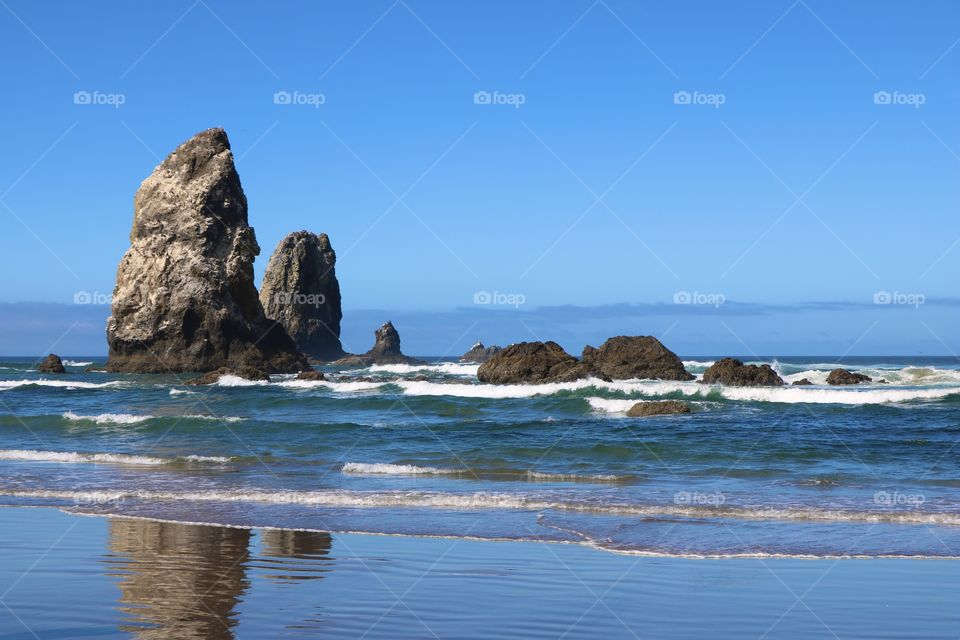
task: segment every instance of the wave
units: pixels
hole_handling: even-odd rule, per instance
[[[118,413],[107,413],[95,415],[79,415],[69,411],[62,414],[62,418],[73,421],[89,421],[98,424],[135,424],[149,420],[162,418],[182,420],[204,420],[224,422],[236,422],[245,420],[246,418],[234,416],[221,416],[197,414],[159,416],[155,415],[137,415]]]
[[[0,391],[3,391],[25,386],[33,386],[56,387],[71,389],[90,389],[114,387],[120,386],[124,383],[120,381],[113,381],[101,383],[96,383],[77,381],[40,379],[34,379],[30,380],[0,380]]]
[[[343,465],[342,472],[347,474],[368,475],[461,475],[468,472],[462,470],[446,468],[424,467],[413,465],[407,465],[383,463],[367,463],[349,462]]]
[[[574,482],[597,483],[618,483],[627,482],[633,478],[630,476],[620,476],[612,474],[587,474],[555,473],[541,472],[530,470],[525,473],[526,477],[533,481],[550,482]]]
[[[78,502],[107,503],[129,500],[201,502],[230,502],[359,508],[405,507],[409,508],[542,511],[551,510],[592,514],[645,517],[716,518],[762,521],[778,520],[946,525],[960,526],[960,514],[914,510],[890,511],[853,511],[807,508],[746,507],[658,504],[602,503],[571,499],[553,499],[548,496],[495,492],[451,493],[404,491],[374,492],[342,491],[273,491],[249,489],[183,492],[151,490],[29,490],[0,488],[0,494],[13,497],[70,500]]]
[[[9,461],[29,461],[67,463],[105,463],[131,465],[156,466],[183,463],[202,463],[206,462],[221,463],[229,462],[229,458],[221,457],[192,455],[175,458],[162,458],[138,455],[111,453],[91,453],[27,450],[0,450],[0,460]]]
[[[66,366],[74,366],[78,367],[85,366],[89,366],[93,364],[93,361],[84,361],[62,360],[62,364]]]
[[[402,364],[376,365],[369,366],[369,371],[374,372],[383,372],[399,374],[405,374],[421,372],[432,372],[451,375],[466,376],[475,376],[480,365],[476,364],[444,363],[437,364],[412,365]]]

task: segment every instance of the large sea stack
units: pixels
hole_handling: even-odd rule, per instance
[[[401,351],[399,334],[392,322],[388,321],[375,331],[375,344],[367,353],[358,355],[350,354],[336,361],[335,365],[346,366],[363,366],[397,364],[422,365],[424,361],[404,355]]]
[[[225,367],[251,366],[269,372],[296,372],[310,367],[280,324],[266,318],[253,281],[253,263],[260,250],[247,218],[247,205],[226,133],[218,128],[201,132],[177,148],[145,179],[136,194],[131,246],[120,262],[107,331],[109,350],[107,371],[160,372],[207,371]]]
[[[281,241],[269,260],[260,290],[260,299],[267,317],[280,322],[301,351],[317,360],[331,361],[345,356],[339,337],[342,316],[340,288],[335,273],[336,255],[326,234],[316,234],[306,231],[298,231],[287,236]]]

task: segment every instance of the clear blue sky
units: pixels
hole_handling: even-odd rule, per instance
[[[70,303],[76,291],[111,291],[117,262],[128,245],[134,191],[162,157],[192,134],[214,125],[227,128],[260,244],[259,277],[273,248],[287,232],[303,228],[331,234],[347,313],[344,331],[365,349],[375,316],[468,308],[472,314],[493,310],[472,304],[476,291],[522,294],[526,304],[489,333],[504,341],[564,335],[572,351],[608,331],[671,334],[688,353],[740,348],[732,333],[761,350],[842,352],[878,320],[865,343],[874,351],[908,353],[923,337],[928,352],[960,350],[955,304],[960,253],[960,6],[955,2],[843,2],[772,0],[749,2],[473,2],[405,1],[255,3],[208,0],[152,3],[3,1],[0,11],[3,152],[0,156],[0,258],[5,279],[0,301]],[[604,325],[569,319],[522,330],[524,313],[549,306],[671,305],[678,290],[722,295],[726,301],[775,307],[774,319],[740,327],[708,305]],[[427,328],[409,327],[417,353],[442,353],[456,339]],[[872,305],[878,290],[924,295],[923,307]],[[277,91],[322,97],[324,104],[274,104]],[[123,105],[73,103],[77,91],[123,101]],[[478,90],[521,104],[474,104]],[[818,314],[801,311],[823,301],[845,303]],[[675,104],[674,93],[723,104]],[[878,90],[905,104],[875,104]]]

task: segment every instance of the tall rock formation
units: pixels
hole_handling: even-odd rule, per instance
[[[271,372],[296,372],[310,367],[282,326],[266,318],[254,284],[253,263],[260,250],[247,218],[247,205],[226,133],[217,128],[199,133],[172,152],[141,185],[136,194],[131,246],[120,262],[107,331],[109,350],[107,370],[130,372],[208,371],[222,367],[252,366]]]
[[[339,338],[342,314],[340,289],[335,272],[336,255],[326,234],[317,235],[307,231],[298,231],[288,235],[279,243],[268,263],[260,291],[260,299],[267,317],[277,321],[283,326],[301,351],[314,358],[325,361],[337,360],[345,355]]]

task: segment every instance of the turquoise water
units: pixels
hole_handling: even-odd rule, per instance
[[[340,371],[324,368],[336,382],[301,382],[282,375],[263,385],[227,379],[212,387],[184,387],[183,377],[85,372],[97,359],[72,358],[66,376],[38,375],[27,359],[0,361],[0,504],[51,505],[85,513],[130,515],[176,521],[332,531],[572,542],[617,553],[638,555],[792,557],[902,556],[933,558],[960,558],[960,368],[955,358],[849,358],[844,365],[890,383],[841,388],[822,385],[833,364],[828,358],[767,358],[789,382],[806,376],[817,385],[806,387],[739,389],[660,381],[603,382],[596,380],[534,387],[479,385],[474,366],[447,362],[420,368],[396,366]],[[687,399],[694,408],[689,415],[630,420],[623,414],[633,402],[661,398]],[[701,374],[710,358],[687,358],[689,371]]]

